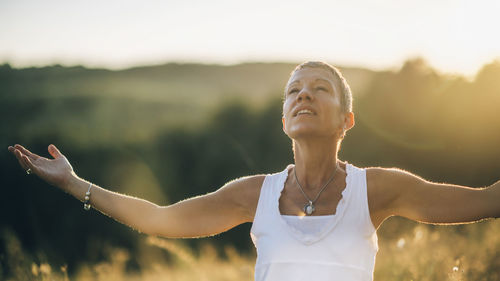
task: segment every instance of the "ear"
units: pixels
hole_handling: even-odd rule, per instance
[[[285,126],[285,119],[286,118],[282,117],[282,128],[285,133],[286,133]]]
[[[354,114],[353,112],[349,112],[345,114],[344,127],[346,131],[351,129],[355,124]]]

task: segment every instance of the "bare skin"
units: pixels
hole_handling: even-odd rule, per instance
[[[345,132],[354,126],[354,113],[342,111],[339,94],[333,75],[321,68],[305,68],[294,73],[287,84],[283,112],[283,130],[294,142],[295,165],[289,167],[289,174],[279,201],[280,213],[286,215],[305,215],[302,208],[306,202],[293,175],[297,173],[298,180],[310,198],[314,198],[321,188],[334,173],[334,180],[328,185],[315,204],[316,210],[313,215],[324,215],[335,214],[337,205],[346,186],[346,164],[337,158],[340,142]],[[234,180],[214,192],[182,201],[168,206],[159,206],[145,200],[112,192],[96,185],[92,186],[90,202],[93,207],[115,219],[143,233],[173,238],[210,236],[226,231],[240,224],[253,221],[264,175],[255,175]],[[500,181],[487,187],[477,188],[448,184],[432,183],[410,173],[397,169],[367,168],[368,203],[372,222],[376,230],[389,216],[402,216],[416,221],[436,224],[457,223],[467,223],[500,216]],[[82,200],[90,184],[76,175],[67,159],[53,144],[47,149],[52,158],[45,158],[31,152],[19,144],[8,148],[15,156],[23,169],[29,169],[43,180]]]

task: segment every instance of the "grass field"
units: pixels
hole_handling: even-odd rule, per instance
[[[455,226],[434,226],[414,223],[398,218],[390,218],[379,230],[379,249],[374,276],[376,281],[392,281],[409,280],[431,281],[454,280],[500,280],[500,221],[492,220],[474,224]],[[68,276],[66,266],[56,266],[42,262],[35,262],[23,253],[22,247],[15,236],[9,235],[7,247],[7,257],[9,269],[13,275],[10,280],[71,280],[80,281],[95,280],[110,281],[119,280],[132,281],[139,280],[143,281],[170,280],[181,281],[218,280],[253,280],[255,256],[238,253],[233,247],[227,247],[221,251],[207,244],[196,254],[180,240],[175,240],[144,236],[145,249],[139,258],[139,270],[127,270],[127,264],[132,258],[126,250],[114,248],[108,250],[108,256],[105,262],[81,265],[73,276]]]

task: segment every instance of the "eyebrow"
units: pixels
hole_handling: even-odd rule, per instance
[[[322,78],[317,78],[316,77],[315,82],[318,81],[323,81],[329,83],[330,83],[330,81]],[[300,79],[296,80],[295,80],[288,85],[291,85],[297,83],[301,82],[300,81]]]
[[[327,80],[322,78],[318,78],[314,80],[316,81],[314,82],[319,81],[323,81],[328,83],[329,85],[330,83],[331,82]]]
[[[320,81],[325,82],[330,85],[333,89],[333,90],[337,92],[337,88],[335,84],[336,83],[331,84],[330,81],[322,78],[317,78],[316,77],[315,82]],[[301,82],[300,81],[300,79],[296,80],[295,80],[286,86],[287,89],[293,85],[293,84]]]

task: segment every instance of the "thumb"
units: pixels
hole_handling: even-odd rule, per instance
[[[50,154],[50,155],[57,159],[58,158],[63,157],[63,154],[57,149],[55,145],[51,144],[48,146],[48,150]]]

